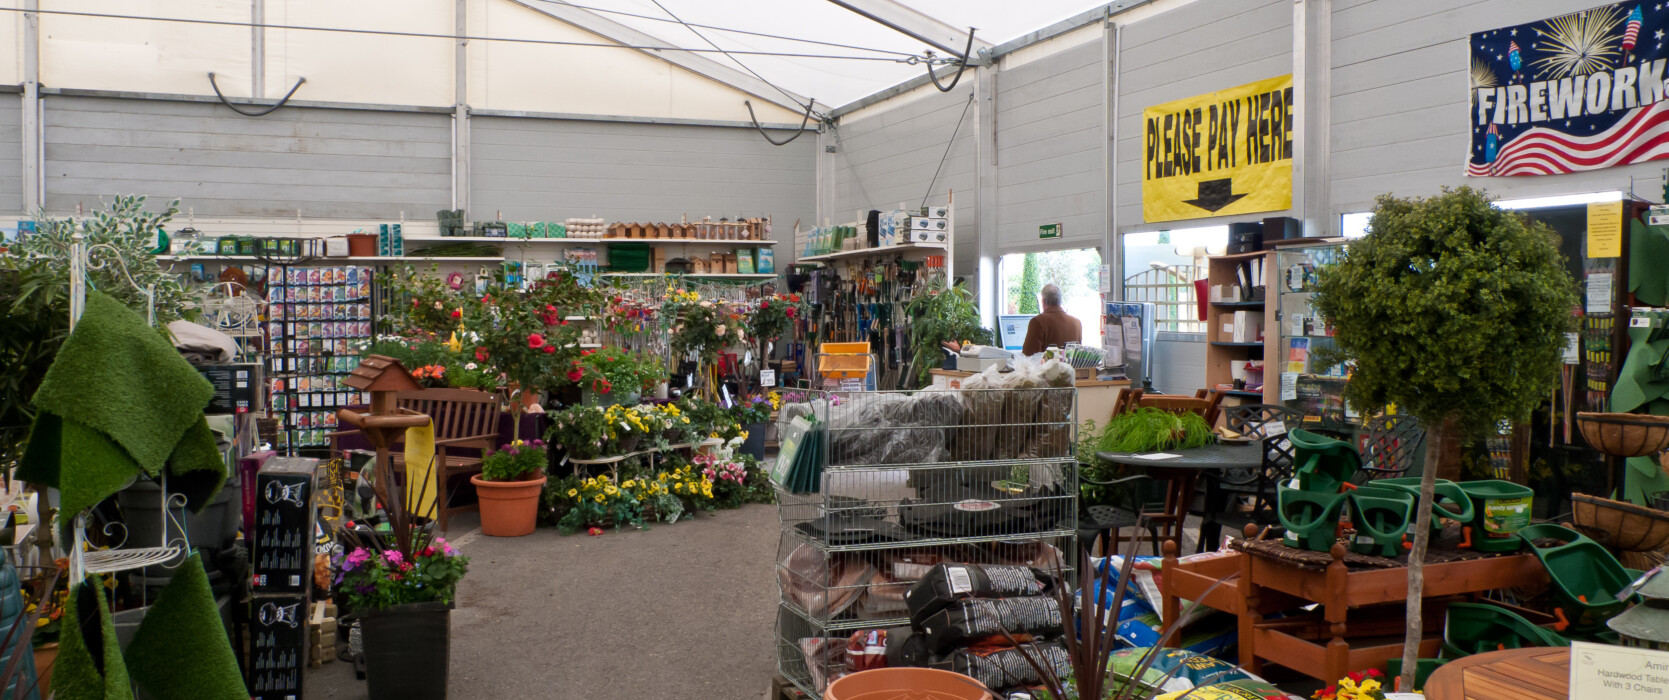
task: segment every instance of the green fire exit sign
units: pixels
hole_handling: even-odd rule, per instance
[[[1059,223],[1048,224],[1040,225],[1039,230],[1039,239],[1060,238],[1063,232],[1063,225]]]

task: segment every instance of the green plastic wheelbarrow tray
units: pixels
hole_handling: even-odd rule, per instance
[[[1506,552],[1519,550],[1522,540],[1514,535],[1529,524],[1534,494],[1528,487],[1503,480],[1480,480],[1459,483],[1459,487],[1473,503],[1473,517],[1470,523],[1466,523],[1463,546],[1469,546],[1477,551]]]
[[[1289,546],[1315,551],[1327,552],[1337,540],[1336,534],[1340,511],[1347,499],[1347,493],[1319,493],[1295,488],[1282,484],[1277,486],[1277,515],[1286,532],[1283,536],[1283,542]]]
[[[1356,447],[1348,442],[1326,437],[1301,429],[1293,429],[1286,434],[1294,450],[1294,469],[1301,490],[1323,493],[1336,493],[1361,466],[1360,454]]]
[[[1552,581],[1559,608],[1555,612],[1565,625],[1578,630],[1597,628],[1634,602],[1635,595],[1620,601],[1615,596],[1632,582],[1633,578],[1611,553],[1598,543],[1576,531],[1556,524],[1537,524],[1518,530],[1518,536],[1543,564]],[[1557,539],[1561,544],[1539,548],[1534,542],[1540,539]]]
[[[1471,603],[1451,603],[1448,607],[1443,640],[1443,650],[1446,657],[1456,659],[1474,654],[1507,649],[1568,646],[1570,641],[1555,633],[1538,626],[1514,612],[1494,605]]]
[[[1346,494],[1352,512],[1350,519],[1356,532],[1349,548],[1354,552],[1392,558],[1401,553],[1404,536],[1411,526],[1417,504],[1416,497],[1401,489],[1364,485]]]
[[[1438,478],[1435,482],[1431,514],[1431,529],[1434,536],[1443,529],[1443,520],[1447,519],[1458,522],[1464,526],[1473,523],[1475,510],[1471,499],[1457,482]],[[1400,477],[1372,481],[1368,485],[1394,488],[1406,491],[1418,499],[1421,477]]]

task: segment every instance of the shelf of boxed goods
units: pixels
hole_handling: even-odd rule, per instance
[[[648,278],[653,277],[680,277],[710,279],[761,280],[769,280],[778,277],[773,273],[672,273],[650,272],[635,273],[613,272],[603,272],[600,276],[611,277]]]
[[[410,255],[398,256],[312,257],[301,263],[293,263],[293,265],[364,262],[397,262],[401,261],[422,262],[503,262],[504,256],[435,256]],[[231,262],[262,262],[261,257],[250,255],[157,255],[156,260],[163,262],[214,261]]]
[[[845,250],[799,258],[796,263],[818,263],[840,259],[871,255],[901,253],[913,251],[946,251],[947,245],[939,243],[906,243],[896,245],[864,248],[851,250]]]
[[[637,243],[660,244],[690,244],[724,246],[774,246],[778,242],[774,240],[739,240],[684,238],[629,238],[615,237],[593,238],[576,237],[542,238],[463,236],[443,237],[419,237],[407,236],[403,239],[408,243],[420,243],[424,242],[443,243],[465,242],[506,244],[539,243],[562,244]]]

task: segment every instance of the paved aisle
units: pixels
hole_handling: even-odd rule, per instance
[[[453,700],[563,698],[594,700],[641,698],[730,700],[763,697],[774,672],[774,605],[777,595],[773,564],[780,528],[774,506],[751,505],[649,530],[563,537],[550,527],[523,538],[468,537],[462,545],[472,567],[461,586],[458,610],[453,612],[450,696]],[[307,700],[360,700],[366,697],[364,683],[354,680],[349,664],[337,661],[307,675]],[[453,527],[460,536],[475,528],[472,515]]]

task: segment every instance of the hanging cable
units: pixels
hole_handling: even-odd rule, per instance
[[[734,60],[734,55],[750,55],[791,58],[830,59],[910,64],[921,61],[921,57],[856,56],[832,54],[812,54],[785,52],[689,48],[674,46],[636,45],[621,43],[601,43],[433,33],[263,23],[258,25],[249,22],[72,11],[0,7],[0,12],[79,17],[232,27],[248,29],[255,28],[413,38],[429,38],[456,41],[473,41],[598,48],[627,49],[649,52],[671,51],[689,53],[720,53]]]
[[[930,79],[940,92],[950,92],[958,83],[968,65],[968,57],[971,50],[974,37],[975,28],[970,27],[967,43],[958,66],[957,72],[948,86],[941,84],[935,74],[931,60],[929,61],[927,71]],[[930,59],[933,53],[929,50],[928,54]]]
[[[260,117],[271,113],[285,106],[291,98],[305,81],[305,77],[300,77],[292,88],[275,104],[261,111],[247,112],[228,100],[217,85],[215,72],[209,72],[208,77],[214,92],[220,102],[238,114],[250,117]]]
[[[854,45],[778,35],[724,27],[694,23],[688,23],[687,26],[744,35],[839,48],[890,54],[902,57],[911,57],[910,53],[885,49],[879,49]],[[580,5],[564,0],[538,0],[545,3],[558,4],[595,13],[609,14],[665,23],[680,24],[677,20],[591,6]]]
[[[974,94],[971,90],[969,97],[951,135],[945,151],[923,198],[921,206],[926,207],[937,179],[953,147],[956,136],[974,100]]]
[[[743,100],[753,124],[762,136],[770,143],[775,146],[783,146],[795,140],[805,133],[805,128],[809,123],[812,112],[812,108],[808,105],[801,125],[794,135],[780,142],[775,140],[766,132],[756,116],[750,100]]]
[[[658,0],[650,0],[664,12],[682,25],[689,31],[720,52],[747,72],[778,91],[797,105],[805,108],[808,114],[814,113],[814,99],[807,103],[802,103],[796,96],[771,82],[741,62],[693,27],[684,21],[668,9]],[[820,119],[824,118],[823,114],[817,113]]]

